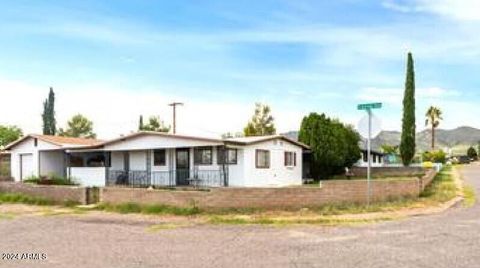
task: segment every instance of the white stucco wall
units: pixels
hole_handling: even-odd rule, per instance
[[[40,161],[40,175],[46,176],[49,175],[54,174],[59,176],[63,176],[64,174],[64,168],[65,164],[64,155],[63,151],[41,151],[40,153],[39,151]]]
[[[220,145],[223,143],[217,142],[203,141],[194,139],[178,138],[153,135],[145,135],[131,138],[124,141],[119,142],[108,145],[105,146],[104,150],[110,151],[141,150],[146,150],[158,148],[158,149],[165,148],[183,148],[201,146],[211,146]]]
[[[244,181],[243,186],[266,187],[277,187],[295,185],[302,185],[302,148],[299,146],[283,140],[277,139],[278,140],[268,141],[251,145],[245,147],[244,152]],[[255,149],[267,150],[270,151],[270,168],[262,169],[256,168],[255,157]],[[288,167],[284,166],[284,152],[296,152],[296,166]]]
[[[81,184],[83,186],[94,186],[101,187],[105,186],[105,176],[106,172],[104,167],[73,167],[71,168],[70,169],[70,175],[72,179],[76,182]]]
[[[133,171],[146,171],[147,169],[147,151],[130,151],[129,154],[129,160],[130,170]]]
[[[34,145],[34,138],[30,137],[10,149],[11,153],[11,174],[15,181],[21,181],[20,174],[21,174],[20,169],[20,155],[25,154],[32,154],[32,158],[33,174],[31,174],[35,176],[39,176],[39,167],[40,163],[39,158],[39,150],[51,150],[58,149],[61,147],[56,145],[45,142],[38,139],[36,148]]]

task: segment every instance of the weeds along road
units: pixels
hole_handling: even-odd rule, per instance
[[[437,268],[468,267],[480,267],[480,205],[477,204],[470,208],[456,207],[442,214],[412,218],[393,222],[387,222],[356,227],[286,227],[197,225],[188,227],[153,230],[148,227],[153,223],[109,215],[102,217],[92,217],[84,215],[72,216],[29,216],[10,219],[0,219],[0,253],[43,253],[47,255],[47,260],[0,260],[0,267],[186,267],[388,267],[433,267]],[[480,166],[473,165],[462,169],[466,182],[480,192]]]

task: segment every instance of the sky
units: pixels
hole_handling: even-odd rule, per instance
[[[68,119],[79,112],[93,121],[95,131],[100,138],[111,138],[137,130],[139,114],[160,116],[167,124],[172,124],[172,112],[168,103],[178,100],[186,104],[177,111],[178,133],[214,137],[226,132],[240,132],[253,113],[255,102],[261,102],[271,106],[278,132],[298,130],[303,117],[311,112],[323,113],[355,126],[365,114],[355,108],[358,103],[382,101],[385,107],[375,112],[385,130],[399,130],[401,126],[402,101],[407,51],[412,51],[415,60],[417,109],[417,129],[424,129],[424,114],[430,105],[439,106],[444,112],[441,128],[453,128],[466,125],[480,127],[476,112],[480,98],[480,0],[338,0],[334,1],[302,0],[251,0],[235,1],[213,0],[104,1],[96,0],[68,1],[0,1],[0,124],[17,125],[27,133],[41,133],[42,103],[48,94],[49,86],[56,92],[56,114],[59,127],[64,127]]]

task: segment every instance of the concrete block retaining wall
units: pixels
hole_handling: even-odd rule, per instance
[[[72,186],[53,186],[8,182],[0,182],[0,192],[15,193],[20,193],[52,200],[59,203],[67,201],[74,201],[82,204],[95,203],[100,195],[100,201],[113,204],[118,204],[131,202],[142,204],[161,204],[182,207],[195,205],[201,208],[292,208],[315,207],[335,203],[365,203],[367,199],[367,180],[333,180],[331,181],[322,181],[320,186],[283,188],[215,188],[204,191],[186,190],[157,190],[125,188],[121,187],[92,188]],[[404,197],[417,197],[432,180],[435,176],[435,171],[431,170],[422,178],[391,179],[371,181],[371,201],[382,201],[396,199]]]
[[[208,191],[182,191],[138,189],[115,187],[108,187],[101,190],[100,201],[112,204],[118,204],[130,202],[142,204],[162,204],[182,207],[195,205],[201,208],[290,208],[316,207],[334,203],[367,203],[367,182],[363,180],[336,180],[332,181],[323,181],[319,187],[271,188],[215,188]],[[436,173],[432,170],[428,172],[425,177],[420,179],[416,178],[385,180],[375,180],[371,182],[372,201],[381,201],[397,199],[404,197],[418,197],[421,192],[433,179]]]
[[[0,182],[0,192],[9,193],[18,193],[41,198],[47,199],[59,203],[70,201],[76,202],[80,204],[87,204],[87,187],[67,186],[41,185],[31,184],[16,182]]]

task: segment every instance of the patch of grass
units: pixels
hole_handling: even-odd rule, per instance
[[[186,224],[181,224],[169,223],[166,223],[162,224],[158,224],[152,225],[147,228],[147,232],[152,233],[154,233],[163,230],[170,230],[185,227],[190,225]]]
[[[43,206],[50,205],[54,205],[55,202],[51,200],[39,197],[36,197],[22,194],[14,193],[1,193],[0,191],[0,204],[5,203],[20,203],[32,205],[38,205]]]
[[[436,203],[440,203],[448,201],[454,198],[457,194],[457,187],[452,174],[452,167],[447,166],[439,173],[438,173],[430,185],[426,187],[424,191],[421,193],[420,198],[424,201]]]
[[[0,220],[10,220],[14,218],[14,214],[10,213],[0,213]]]
[[[125,214],[136,213],[147,214],[160,215],[175,215],[186,216],[199,214],[201,212],[199,208],[195,206],[187,207],[177,207],[165,205],[158,204],[152,205],[143,205],[135,203],[125,203],[116,205],[105,203],[101,203],[94,209]]]
[[[474,205],[476,201],[476,197],[474,188],[471,186],[464,186],[464,195],[463,206],[468,208],[473,206]]]
[[[311,218],[293,217],[254,217],[236,216],[232,217],[220,216],[213,216],[209,218],[209,223],[216,224],[246,225],[272,225],[277,226],[300,225],[308,224],[311,225],[336,226],[341,225],[350,225],[348,226],[372,223],[384,221],[392,220],[396,218],[390,217],[380,217],[372,219],[350,219],[346,218],[326,217],[315,217]]]
[[[52,200],[45,198],[32,196],[24,194],[16,193],[6,193],[0,192],[0,204],[5,203],[19,203],[23,204],[43,206],[60,205],[71,208],[76,206],[80,204],[79,202],[71,200],[67,200],[64,202],[56,202]]]

